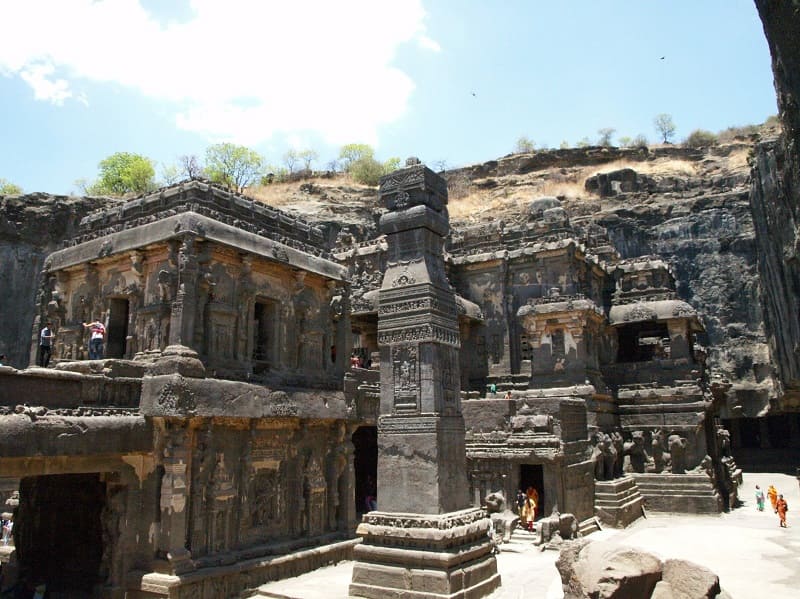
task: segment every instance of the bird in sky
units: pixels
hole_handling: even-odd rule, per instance
[[[661,60],[665,60],[665,56],[661,56],[660,59]]]

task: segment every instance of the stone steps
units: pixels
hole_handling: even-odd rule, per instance
[[[593,533],[602,530],[600,522],[596,517],[591,517],[579,523],[579,527],[578,532],[581,537],[587,536]]]
[[[651,511],[658,512],[693,513],[711,514],[721,512],[723,508],[722,501],[711,480],[704,474],[633,474],[641,493],[644,497],[646,508]]]
[[[630,475],[610,481],[595,481],[595,499],[594,506],[596,518],[604,524],[613,527],[625,527],[638,518],[643,515],[643,499],[635,480]]]

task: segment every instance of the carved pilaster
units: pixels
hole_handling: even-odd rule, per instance
[[[181,426],[171,423],[161,422],[158,430],[157,446],[162,448],[161,462],[162,472],[160,502],[161,522],[158,541],[158,553],[167,560],[172,573],[178,574],[192,569],[191,554],[186,548],[188,517],[188,505],[189,481],[187,469],[189,465],[190,450],[188,446],[189,432]]]
[[[189,346],[194,343],[194,331],[197,309],[198,275],[199,270],[197,250],[193,236],[188,235],[182,240],[178,254],[178,291],[172,304],[170,324],[170,345],[179,344]]]

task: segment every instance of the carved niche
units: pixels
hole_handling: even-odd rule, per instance
[[[418,380],[418,348],[414,345],[397,345],[392,348],[392,361],[394,396],[394,403],[397,410],[417,410]]]
[[[254,475],[252,485],[253,490],[250,515],[253,526],[273,527],[280,522],[282,507],[280,499],[281,495],[279,475],[278,470],[267,469],[259,471]]]

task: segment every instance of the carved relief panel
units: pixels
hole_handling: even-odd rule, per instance
[[[418,407],[418,347],[414,345],[396,345],[391,348],[394,396],[395,411],[416,411]]]

